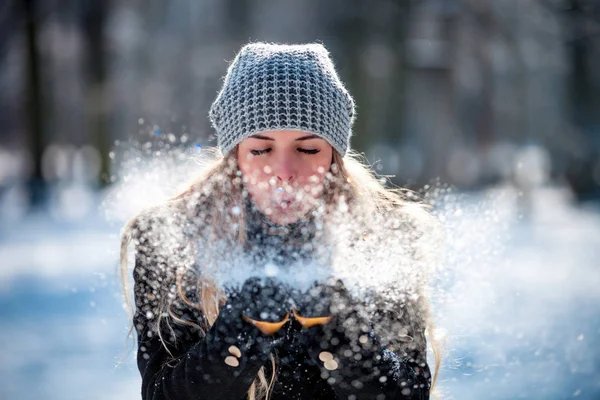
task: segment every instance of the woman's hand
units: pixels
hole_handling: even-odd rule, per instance
[[[276,346],[280,344],[287,330],[281,328],[288,323],[290,306],[290,288],[279,281],[272,279],[249,278],[241,287],[226,288],[227,302],[222,308],[214,325],[214,333],[223,338],[224,344],[223,348],[230,354],[223,354],[227,356],[232,355],[230,345],[236,346],[238,350],[234,350],[234,356],[240,353],[252,356],[261,356],[268,355]]]
[[[373,350],[374,345],[379,346],[372,334],[371,324],[367,317],[360,313],[359,304],[351,295],[341,280],[330,283],[317,283],[306,292],[301,293],[296,292],[294,296],[295,307],[292,311],[292,321],[290,329],[295,332],[294,334],[297,344],[302,344],[306,346],[309,353],[323,365],[324,360],[330,360],[324,367],[332,367],[336,364],[353,362],[358,360],[367,361],[356,355],[363,350]],[[332,358],[328,353],[332,355],[339,354]]]
[[[340,280],[329,284],[316,284],[308,292],[297,293],[294,297],[297,308],[293,312],[289,329],[292,345],[307,352],[313,362],[321,368],[322,374],[340,398],[371,399],[381,397],[388,399],[429,399],[429,370],[425,370],[421,379],[411,363],[385,347],[375,333],[370,318],[362,311],[360,302],[352,296]]]
[[[230,301],[228,303],[233,308],[235,313],[239,313],[242,321],[253,325],[259,330],[266,335],[272,335],[278,332],[289,319],[289,312],[291,308],[290,295],[290,288],[281,282],[271,278],[264,279],[256,278],[249,278],[239,290],[230,290],[228,297]]]

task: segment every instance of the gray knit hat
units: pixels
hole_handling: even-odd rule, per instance
[[[297,130],[310,132],[326,140],[343,156],[348,149],[355,112],[354,101],[339,78],[326,48],[320,44],[288,45],[264,43],[252,43],[244,46],[229,67],[221,90],[211,107],[209,115],[218,139],[218,146],[225,155],[244,139],[258,133],[273,130]]]

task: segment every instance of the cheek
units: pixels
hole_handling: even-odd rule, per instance
[[[331,164],[331,155],[327,155],[315,159],[304,168],[304,173],[302,174],[307,182],[312,183],[318,184],[323,182],[325,175],[330,168]]]
[[[265,203],[268,199],[267,189],[265,190],[269,177],[264,171],[264,163],[257,157],[249,157],[245,159],[240,158],[238,162],[239,168],[242,173],[246,188],[251,198],[259,204]]]
[[[245,178],[252,181],[248,183],[256,183],[259,181],[263,181],[265,176],[263,163],[256,157],[250,157],[250,158],[240,162],[239,166],[242,173]]]
[[[325,179],[325,175],[330,168],[330,163],[324,162],[320,162],[318,163],[311,163],[305,171],[302,178],[300,183],[305,193],[314,198],[320,197],[323,191],[323,182]]]

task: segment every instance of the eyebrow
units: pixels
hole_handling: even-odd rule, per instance
[[[304,136],[296,139],[296,141],[301,141],[313,139],[322,139],[318,136],[313,134],[312,135]]]
[[[266,136],[258,135],[259,134],[251,136],[249,137],[251,138],[263,140],[274,141],[275,139]]]

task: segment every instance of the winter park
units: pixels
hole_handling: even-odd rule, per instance
[[[600,52],[600,0],[469,1],[459,0],[211,1],[148,2],[11,0],[0,6],[1,48],[0,219],[0,399],[100,400],[275,399],[600,399]]]

